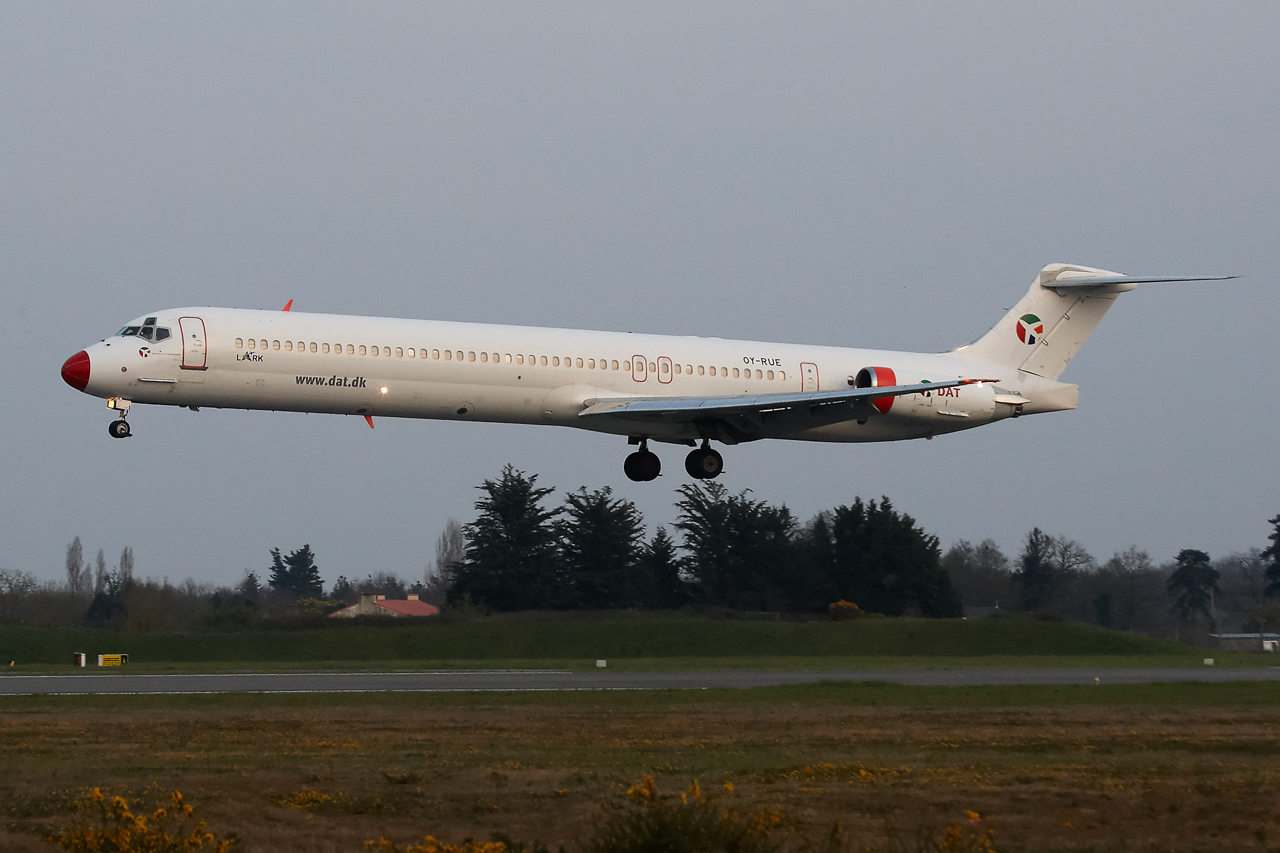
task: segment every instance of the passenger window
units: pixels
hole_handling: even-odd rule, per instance
[[[396,347],[395,351],[396,357],[400,358],[404,355],[402,347]]]
[[[735,368],[732,369],[732,374],[733,378],[739,378],[739,369],[735,367]]]
[[[775,376],[774,371],[770,370],[768,370],[766,375],[768,380],[774,380]]]
[[[548,358],[545,356],[541,356],[540,361],[541,366],[546,366],[548,363]]]
[[[584,366],[584,362],[582,358],[577,358],[575,362],[577,368],[581,368]]]
[[[516,364],[522,365],[524,362],[524,358],[523,354],[518,354],[515,356]]]
[[[560,358],[557,356],[552,356],[552,366],[556,367],[560,366]]]
[[[284,349],[287,351],[292,351],[293,346],[291,341],[284,341]]]
[[[701,376],[705,374],[705,369],[703,365],[699,365],[697,368],[697,374]]]
[[[440,360],[440,352],[437,348],[432,351],[432,360]],[[447,352],[446,355],[447,358]]]
[[[321,347],[323,353],[328,354],[330,351],[330,345],[327,343],[323,343]],[[312,344],[313,350],[315,352],[315,344]]]
[[[278,351],[279,351],[281,347],[280,342],[277,340],[272,342],[272,349]]]
[[[473,362],[476,360],[476,356],[475,352],[468,352],[468,361]]]
[[[508,353],[504,355],[504,362],[508,364],[512,364],[512,354]]]
[[[235,345],[237,349],[242,349],[244,346],[244,342],[242,338],[235,338]]]
[[[353,344],[346,344],[346,353],[349,355],[355,355],[355,349]]]
[[[445,350],[444,355],[445,360],[452,360],[452,351]]]
[[[384,357],[391,357],[391,348],[388,346],[384,346],[382,349],[382,353]]]
[[[259,349],[266,350],[268,347],[268,342],[264,339],[260,339],[259,344]]]
[[[256,343],[255,339],[248,339],[248,347],[251,351],[256,348]]]
[[[309,346],[312,353],[316,353],[318,351],[318,347],[316,342],[311,342]]]
[[[428,353],[426,349],[421,349],[420,352],[420,357],[424,360],[428,358]]]
[[[499,353],[492,353],[492,363],[500,363],[501,357]]]
[[[596,361],[593,357],[587,360],[587,367],[590,369],[595,369],[596,365]]]
[[[156,328],[156,341],[162,341],[168,339],[170,336],[170,330],[166,328]]]
[[[367,355],[367,349],[365,345],[359,345],[359,355]]]
[[[616,371],[620,369],[619,367],[619,363],[617,360],[613,360],[609,363],[611,364],[611,369]]]
[[[667,374],[669,371],[669,366],[667,362],[661,362],[660,372],[663,374]]]
[[[778,378],[779,376],[779,380],[785,381],[786,377],[786,376],[785,372],[781,371],[779,371]]]

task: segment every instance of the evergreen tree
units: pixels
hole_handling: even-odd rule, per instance
[[[1267,521],[1274,527],[1269,536],[1270,544],[1261,554],[1266,566],[1265,575],[1267,582],[1264,594],[1269,597],[1280,594],[1280,514]]]
[[[1022,609],[1029,612],[1038,612],[1051,598],[1054,584],[1050,554],[1053,544],[1052,538],[1036,527],[1028,535],[1027,540],[1019,560],[1015,577],[1021,589]]]
[[[567,495],[562,519],[558,524],[564,569],[571,586],[570,608],[605,609],[636,607],[641,604],[647,590],[639,564],[642,551],[643,530],[641,516],[633,503],[612,497],[611,488],[607,487],[589,492],[585,488]]]
[[[454,584],[449,593],[450,604],[466,599],[502,611],[554,609],[563,605],[568,596],[556,541],[555,520],[562,510],[543,507],[543,500],[555,490],[536,486],[537,476],[518,471],[508,463],[498,480],[487,480],[478,488],[485,494],[474,504],[480,515],[463,529],[467,541],[464,559],[456,565]]]
[[[1209,616],[1214,594],[1219,592],[1218,585],[1219,573],[1212,565],[1209,555],[1205,552],[1193,549],[1183,549],[1176,557],[1176,565],[1166,584],[1167,590],[1174,600],[1174,611],[1184,623],[1193,621],[1197,613]]]
[[[317,598],[323,596],[323,581],[314,560],[314,555],[307,543],[284,558],[278,548],[271,550],[272,562],[269,584],[274,590],[290,592],[300,598]]]
[[[961,602],[942,564],[937,538],[924,532],[909,515],[897,513],[888,498],[864,503],[859,497],[852,505],[836,507],[831,513],[832,575],[838,597],[858,604],[864,611],[900,615],[913,612],[930,617],[952,617],[962,615]]]
[[[787,507],[775,507],[748,498],[746,492],[731,496],[723,485],[711,482],[681,486],[677,491],[683,497],[676,504],[681,512],[675,525],[684,535],[684,547],[689,555],[685,565],[701,587],[705,602],[741,609],[754,610],[781,609],[787,605],[786,581],[795,558],[792,544],[795,524]]]
[[[692,591],[681,572],[681,563],[676,551],[676,545],[667,533],[665,527],[659,527],[651,541],[644,547],[640,560],[643,575],[648,584],[648,606],[657,609],[676,609],[691,603]]]

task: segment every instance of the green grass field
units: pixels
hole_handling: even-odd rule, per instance
[[[409,624],[346,624],[295,630],[185,633],[119,632],[85,628],[70,629],[0,628],[0,661],[14,660],[21,671],[69,667],[73,653],[129,653],[133,670],[317,667],[376,669],[453,667],[578,668],[593,666],[596,659],[608,659],[610,667],[626,669],[717,669],[728,668],[877,669],[939,667],[1042,666],[1136,666],[1196,666],[1207,653],[1223,665],[1267,664],[1271,659],[1259,654],[1207,652],[1193,647],[1079,624],[1018,618],[970,620],[874,619],[851,621],[777,622],[627,614],[590,619],[524,615]]]

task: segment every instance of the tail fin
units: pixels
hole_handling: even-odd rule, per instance
[[[1129,277],[1110,271],[1075,265],[1057,263],[1044,266],[1026,294],[990,331],[973,343],[952,350],[953,354],[978,361],[1012,367],[1050,379],[1056,380],[1121,292],[1132,290],[1138,283],[1180,281],[1219,280],[1235,276],[1169,278]]]

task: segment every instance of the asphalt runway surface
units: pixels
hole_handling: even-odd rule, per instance
[[[1204,668],[1065,669],[988,669],[793,671],[736,670],[661,672],[534,670],[510,670],[361,672],[218,673],[214,674],[135,674],[124,671],[54,675],[0,674],[0,695],[131,695],[158,694],[404,692],[640,690],[743,688],[835,682],[885,682],[917,686],[1091,684],[1136,684],[1162,682],[1280,681],[1280,667]]]

